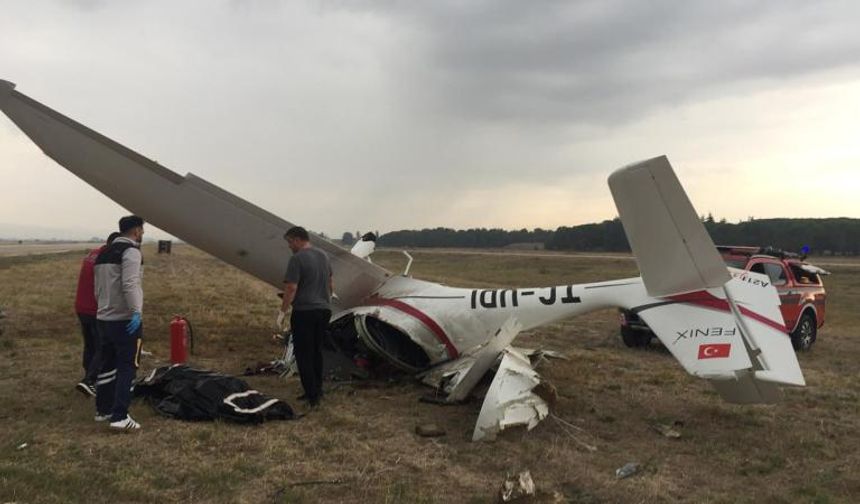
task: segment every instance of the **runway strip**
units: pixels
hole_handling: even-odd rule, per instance
[[[53,254],[61,253],[78,250],[88,250],[96,247],[99,244],[86,242],[74,242],[40,243],[26,242],[22,244],[14,243],[0,243],[0,257],[8,257],[32,255]]]

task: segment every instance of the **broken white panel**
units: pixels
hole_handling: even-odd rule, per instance
[[[362,259],[365,259],[369,262],[371,262],[370,256],[375,250],[375,241],[361,239],[355,243],[351,250],[352,254]]]
[[[290,334],[285,349],[282,359],[279,361],[273,361],[273,363],[280,365],[283,370],[280,375],[283,379],[294,375],[298,375],[298,366],[295,355],[295,351],[292,334]]]
[[[466,372],[457,377],[457,382],[451,385],[451,389],[447,401],[456,402],[465,399],[471,391],[479,382],[484,375],[498,360],[500,354],[511,343],[521,330],[523,326],[511,315],[502,325],[492,338],[474,354],[475,362]]]
[[[570,360],[569,358],[560,352],[553,350],[539,349],[519,347],[511,347],[515,350],[528,357],[532,363],[548,359]]]
[[[494,439],[498,433],[512,426],[525,426],[529,431],[533,428],[549,414],[549,408],[546,402],[532,391],[541,381],[540,377],[531,367],[527,357],[511,348],[506,348],[495,377],[485,397],[473,434],[473,441]]]
[[[442,390],[447,394],[446,402],[456,402],[464,400],[490,368],[497,363],[502,352],[515,338],[523,327],[514,316],[510,316],[488,341],[465,353],[458,359],[433,369],[422,377],[422,382]]]
[[[475,363],[475,359],[473,356],[465,355],[455,360],[446,362],[431,369],[420,376],[421,382],[442,391],[447,395],[451,390],[462,378]]]

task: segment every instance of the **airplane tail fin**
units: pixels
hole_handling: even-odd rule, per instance
[[[782,320],[777,292],[765,275],[735,270],[730,274],[665,156],[620,168],[609,177],[609,184],[632,250],[636,258],[650,302],[631,308],[641,317],[688,372],[709,380],[725,400],[742,403],[775,402],[780,396],[778,385],[803,386],[805,382]]]
[[[722,286],[730,278],[726,267],[675,174],[665,155],[621,168],[610,175],[608,182],[629,242],[637,261],[645,285],[649,295],[656,297]]]

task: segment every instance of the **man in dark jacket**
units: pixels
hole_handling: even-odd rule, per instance
[[[96,382],[96,421],[110,420],[110,428],[122,430],[136,430],[142,427],[127,414],[131,399],[131,389],[138,365],[141,346],[143,294],[142,287],[142,257],[139,248],[143,233],[143,220],[137,216],[126,216],[119,220],[120,236],[97,256],[95,267],[95,290],[98,306],[96,317],[102,352],[102,366]]]
[[[96,376],[101,367],[100,346],[96,324],[97,302],[95,297],[94,276],[94,267],[97,256],[120,235],[116,232],[112,232],[109,236],[105,244],[89,252],[82,262],[76,292],[75,307],[81,326],[83,341],[82,363],[84,371],[84,378],[76,384],[76,389],[89,397],[95,397],[95,386]]]
[[[285,237],[293,254],[289,261],[285,278],[285,283],[280,323],[291,311],[290,320],[295,357],[305,394],[298,399],[306,399],[312,407],[316,407],[321,399],[323,374],[322,345],[331,316],[330,302],[333,290],[332,272],[330,263],[326,253],[311,246],[308,233],[303,227],[293,227],[286,232]]]

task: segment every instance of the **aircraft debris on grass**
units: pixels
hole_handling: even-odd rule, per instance
[[[549,414],[548,400],[537,392],[541,381],[527,354],[512,345],[520,332],[599,309],[617,307],[638,313],[689,374],[708,380],[725,400],[737,403],[773,403],[781,397],[780,386],[804,386],[805,382],[780,312],[777,292],[763,274],[745,272],[763,282],[740,281],[727,269],[665,155],[623,167],[610,175],[608,182],[642,277],[585,284],[510,289],[456,288],[395,274],[367,260],[373,249],[369,243],[360,244],[357,255],[315,234],[311,241],[331,257],[336,295],[330,328],[347,344],[362,345],[381,358],[436,388],[446,402],[458,402],[468,397],[485,373],[498,367],[487,392],[473,434],[473,440],[490,439],[514,424],[532,428]],[[291,252],[282,236],[293,224],[192,174],[182,176],[16,91],[14,84],[0,80],[0,108],[48,156],[117,203],[161,229],[280,289]],[[678,339],[678,333],[693,327],[706,337]]]

